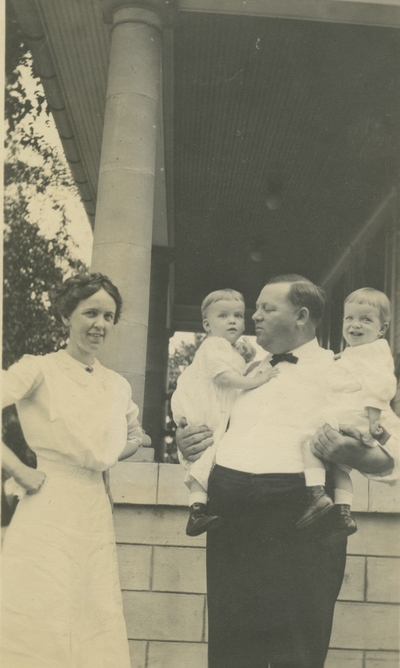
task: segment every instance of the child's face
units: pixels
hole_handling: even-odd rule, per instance
[[[233,345],[243,333],[245,329],[244,313],[245,309],[243,302],[234,300],[221,300],[211,304],[208,308],[203,323],[204,328],[207,334],[213,336],[219,336],[225,338]]]
[[[384,335],[388,327],[388,323],[381,323],[380,312],[377,307],[367,304],[362,304],[351,302],[344,305],[343,335],[349,346],[353,347],[373,342]]]

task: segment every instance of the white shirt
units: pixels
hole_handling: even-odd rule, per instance
[[[317,340],[313,340],[292,351],[298,358],[297,365],[282,361],[278,366],[279,374],[269,382],[255,389],[242,392],[233,407],[229,428],[219,443],[217,451],[216,464],[236,470],[254,473],[298,473],[304,470],[301,445],[305,434],[313,434],[316,429],[316,419],[328,401],[330,390],[327,381],[327,375],[334,365],[333,353],[319,347]],[[386,446],[387,452],[398,459],[397,453],[398,441],[393,437]],[[268,365],[271,356],[267,356],[261,365]],[[387,481],[393,476],[387,476]]]

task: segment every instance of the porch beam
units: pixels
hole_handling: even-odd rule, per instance
[[[180,11],[243,15],[263,17],[294,19],[387,27],[400,27],[400,0],[301,0],[247,0],[179,0]]]

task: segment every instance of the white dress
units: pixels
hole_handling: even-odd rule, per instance
[[[120,590],[115,539],[110,505],[101,473],[115,464],[128,441],[138,443],[142,442],[142,431],[137,420],[138,409],[131,399],[130,386],[124,378],[95,361],[92,374],[85,371],[85,367],[64,350],[41,357],[25,356],[3,375],[3,405],[16,404],[25,439],[37,455],[38,469],[46,472],[46,479],[38,493],[23,496],[5,536],[2,560],[2,667],[11,668],[130,668],[129,652]]]
[[[192,364],[186,368],[178,378],[176,390],[172,396],[171,405],[174,420],[177,424],[181,418],[185,417],[190,426],[207,425],[213,433],[214,445],[207,449],[197,461],[192,463],[187,460],[178,452],[180,461],[186,472],[184,481],[189,487],[194,478],[207,490],[209,475],[215,462],[216,450],[218,442],[226,431],[232,407],[240,390],[218,387],[215,382],[216,376],[226,371],[235,371],[243,375],[246,368],[246,364],[243,358],[233,346],[224,338],[211,336],[205,339],[196,353]]]
[[[332,369],[328,375],[328,381],[331,391],[331,402],[323,416],[325,422],[329,422],[333,428],[338,428],[338,424],[348,424],[358,428],[362,435],[364,443],[371,446],[378,445],[370,434],[368,414],[365,407],[374,407],[382,411],[381,421],[384,426],[391,412],[390,403],[396,392],[397,382],[394,373],[394,363],[388,343],[385,339],[378,339],[372,343],[346,348],[339,359],[335,362]]]

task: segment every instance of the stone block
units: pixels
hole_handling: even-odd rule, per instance
[[[369,483],[368,479],[357,471],[353,470],[351,473],[351,477],[353,485],[353,489],[354,497],[353,501],[352,510],[356,512],[364,512],[368,511],[369,505]]]
[[[146,663],[147,641],[135,641],[129,640],[129,648],[130,656],[131,668],[146,668]]]
[[[124,591],[123,596],[124,612],[127,628],[128,638],[138,640],[162,640],[171,641],[202,642],[204,633],[204,613],[205,599],[204,595],[145,592],[136,592]]]
[[[150,642],[149,647],[148,662],[149,668],[207,668],[207,644],[203,643],[176,643]]]
[[[140,446],[136,453],[130,457],[124,460],[124,462],[154,462],[154,456],[155,450],[151,447],[144,447]]]
[[[400,556],[400,516],[384,514],[369,513],[355,515],[358,526],[358,532],[349,537],[348,544],[348,554],[360,554],[378,556]]]
[[[342,586],[339,596],[339,599],[346,600],[363,601],[365,597],[365,563],[366,561],[364,557],[354,557],[348,556],[346,564],[346,568]]]
[[[158,465],[154,463],[134,462],[121,462],[114,467],[110,471],[111,492],[115,503],[144,504],[156,504]]]
[[[356,651],[338,650],[332,649],[328,651],[327,658],[325,664],[325,668],[364,668],[363,663],[363,651]]]
[[[114,523],[117,542],[138,544],[201,547],[205,546],[205,534],[195,538],[186,537],[185,529],[187,520],[187,510],[183,508],[160,506],[125,506],[116,506],[114,513]]]
[[[171,505],[188,507],[189,491],[183,481],[184,473],[183,469],[179,466],[172,464],[160,464],[159,471],[158,498],[157,500],[159,505]]]
[[[400,512],[400,484],[398,480],[393,484],[381,483],[383,482],[370,481],[370,503],[369,510],[377,512],[398,513]]]
[[[400,664],[400,654],[397,652],[367,652],[365,660],[365,668],[399,668]]]
[[[121,589],[134,590],[150,590],[151,567],[152,547],[148,546],[132,545],[117,545],[117,549],[119,568]]]
[[[376,650],[397,650],[399,638],[399,616],[397,607],[389,604],[339,602],[336,605],[331,643],[332,648],[338,648]]]
[[[400,602],[400,559],[379,557],[369,557],[367,560],[367,601],[398,603]]]
[[[154,547],[152,586],[153,591],[168,591],[194,593],[206,593],[205,549],[199,548],[184,548],[162,547]]]

